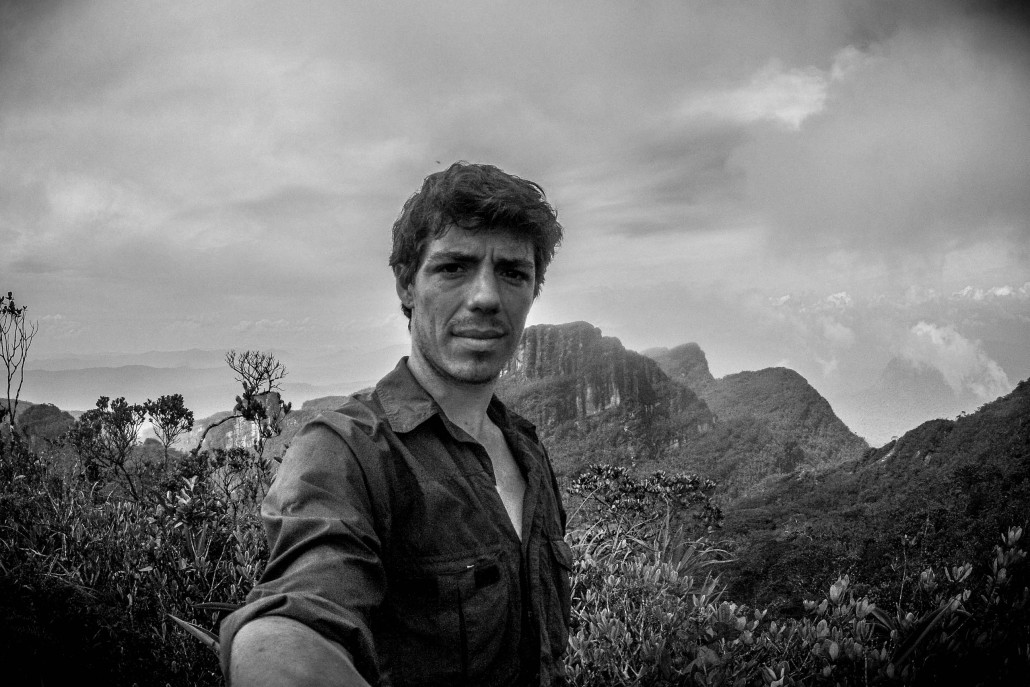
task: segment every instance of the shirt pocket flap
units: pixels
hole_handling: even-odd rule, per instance
[[[551,539],[550,542],[552,551],[557,562],[565,569],[571,571],[573,567],[574,557],[572,549],[568,543],[562,539]]]

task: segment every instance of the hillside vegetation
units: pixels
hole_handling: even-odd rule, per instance
[[[826,575],[848,572],[862,580],[871,594],[882,599],[900,570],[957,561],[983,559],[994,544],[996,532],[1012,523],[1026,527],[1030,518],[1030,381],[1024,381],[1010,394],[984,406],[978,412],[957,419],[929,421],[883,447],[867,451],[860,460],[822,470],[797,471],[772,483],[766,493],[739,500],[727,508],[726,535],[739,542],[740,563],[734,571],[732,587],[739,597],[757,603],[790,603],[787,599],[799,591],[811,593]]]

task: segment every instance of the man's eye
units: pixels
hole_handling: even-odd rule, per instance
[[[441,273],[448,274],[457,274],[463,271],[464,267],[458,263],[444,263],[438,268]]]
[[[530,275],[525,271],[516,269],[504,270],[502,276],[513,281],[521,283],[529,281]]]

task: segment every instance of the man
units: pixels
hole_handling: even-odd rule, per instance
[[[341,409],[313,420],[295,437],[261,510],[270,544],[270,561],[247,606],[227,618],[222,627],[222,666],[233,687],[260,685],[550,685],[560,676],[569,618],[571,551],[564,541],[565,515],[548,458],[531,425],[508,411],[492,394],[499,374],[518,346],[528,313],[563,231],[539,187],[491,166],[459,163],[431,176],[407,202],[393,228],[392,266],[402,310],[409,319],[412,352],[370,392],[352,397]]]

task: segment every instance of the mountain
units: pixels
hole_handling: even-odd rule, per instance
[[[686,343],[670,349],[666,348],[654,348],[643,351],[643,355],[656,361],[669,378],[694,390],[698,390],[704,388],[713,382],[714,378],[709,369],[706,355],[697,343]]]
[[[37,404],[24,401],[19,401],[17,405],[17,425],[31,442],[36,442],[48,440],[55,441],[70,428],[75,421],[75,417],[52,404],[47,403]],[[0,408],[7,408],[7,402],[4,398],[0,403]],[[6,426],[6,418],[3,425]]]
[[[1013,392],[955,420],[927,421],[882,447],[868,450],[859,460],[815,470],[797,470],[776,480],[763,492],[740,499],[726,508],[725,535],[740,541],[734,583],[744,599],[764,604],[800,591],[815,594],[815,580],[833,579],[839,573],[852,573],[869,584],[872,592],[889,586],[892,570],[985,560],[1002,529],[1016,525],[1027,527],[1030,516],[1030,380],[1020,383]]]
[[[27,437],[55,441],[72,427],[75,421],[73,416],[52,404],[32,404],[25,408],[19,403],[17,422]]]
[[[95,368],[113,368],[129,366],[139,366],[165,368],[188,368],[207,369],[219,367],[225,365],[225,351],[209,349],[192,349],[169,351],[153,351],[142,353],[98,353],[32,358],[27,366],[27,370],[39,370],[56,371]]]
[[[847,427],[835,414],[827,401],[798,372],[785,368],[769,368],[759,371],[738,373],[715,380],[703,388],[701,396],[720,420],[757,420],[767,423],[770,429],[780,434],[790,434],[814,464],[842,461],[858,457],[868,446]]]
[[[705,354],[695,342],[670,349],[651,349],[646,352],[671,379],[695,391],[714,413],[715,422],[711,430],[692,439],[681,451],[680,469],[692,470],[719,483],[721,493],[732,498],[763,487],[765,481],[799,468],[810,469],[857,459],[869,447],[838,418],[826,400],[797,372],[784,367],[742,372],[716,379],[711,375]]]
[[[689,388],[671,382],[654,361],[624,347],[617,338],[602,336],[601,331],[585,321],[558,325],[537,325],[526,329],[513,359],[502,372],[497,392],[500,398],[534,424],[554,457],[558,473],[567,473],[587,462],[610,462],[625,463],[658,457],[711,428],[713,418],[710,410]]]

